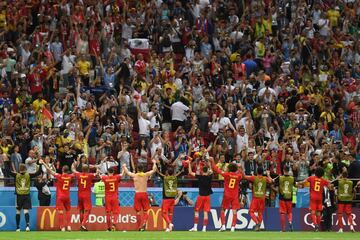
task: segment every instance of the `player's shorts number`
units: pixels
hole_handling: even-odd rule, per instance
[[[63,185],[63,190],[68,190],[69,188],[70,181],[68,180],[64,180]]]
[[[80,181],[81,186],[82,185],[85,190],[87,183],[87,181],[86,180],[81,178]]]
[[[314,190],[314,191],[319,192],[320,190],[320,181],[315,181]]]
[[[115,190],[115,183],[114,182],[110,182],[109,184],[110,188],[110,192],[114,192]]]
[[[228,187],[231,189],[233,189],[235,187],[236,179],[232,179],[234,178],[230,179]]]

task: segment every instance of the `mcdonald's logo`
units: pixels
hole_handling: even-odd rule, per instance
[[[40,221],[40,228],[41,230],[44,229],[46,216],[48,215],[49,217],[49,222],[50,228],[54,228],[55,218],[56,213],[56,209],[51,210],[50,208],[47,208],[43,210]]]
[[[158,223],[159,217],[159,215],[162,220],[161,214],[160,216],[159,214],[161,213],[161,208],[159,208],[156,210],[155,210],[151,208],[148,210],[149,220],[150,218],[150,214],[152,215],[153,223],[153,228],[157,229],[156,228],[158,227]],[[166,227],[166,222],[163,218],[163,229],[167,228]],[[148,224],[147,223],[147,228],[149,228]]]

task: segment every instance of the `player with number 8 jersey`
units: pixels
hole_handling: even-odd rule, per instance
[[[238,168],[236,164],[230,163],[227,168],[228,172],[224,172],[217,167],[213,161],[211,161],[213,171],[224,177],[224,191],[223,198],[221,206],[221,221],[222,225],[219,231],[226,231],[225,220],[225,209],[232,209],[233,216],[231,230],[232,232],[235,231],[235,227],[237,219],[237,212],[240,208],[239,197],[239,184],[243,176],[243,172],[238,172]]]

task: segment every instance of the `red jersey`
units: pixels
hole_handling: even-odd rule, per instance
[[[224,196],[237,197],[238,197],[239,191],[239,184],[242,178],[243,178],[243,174],[240,172],[226,172],[222,171],[214,164],[213,163],[212,167],[214,171],[224,177]]]
[[[117,198],[118,196],[118,190],[119,182],[121,178],[121,175],[117,174],[119,175],[106,176],[102,176],[102,181],[104,182],[105,186],[105,196],[108,197],[112,197]]]
[[[69,174],[65,173],[63,174],[55,174],[55,179],[57,180],[56,185],[56,195],[59,199],[59,197],[63,197],[70,198],[70,190],[71,180],[74,175],[73,174]]]
[[[90,197],[91,195],[91,190],[92,182],[96,175],[97,174],[91,173],[76,173],[75,176],[78,182],[78,195],[81,196]]]
[[[329,181],[326,180],[322,178],[319,178],[315,176],[309,176],[306,181],[308,181],[310,184],[310,201],[315,200],[322,201],[324,186],[328,186],[330,184]]]

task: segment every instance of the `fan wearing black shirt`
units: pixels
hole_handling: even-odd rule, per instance
[[[64,148],[64,152],[61,159],[60,158],[59,164],[60,162],[58,169],[61,170],[64,165],[68,166],[71,170],[72,163],[73,165],[75,158],[76,160],[76,155],[74,151],[73,150],[69,148],[69,145],[65,145]]]
[[[189,161],[188,166],[189,175],[196,177],[198,180],[199,191],[199,195],[196,202],[194,210],[194,226],[188,231],[195,232],[197,231],[198,222],[199,218],[199,212],[201,209],[204,213],[203,226],[202,232],[206,232],[206,228],[208,221],[208,213],[210,210],[211,205],[210,200],[210,196],[213,192],[211,188],[211,184],[213,175],[210,164],[208,162],[207,166],[203,166],[202,171],[200,176],[192,171],[191,163]]]

